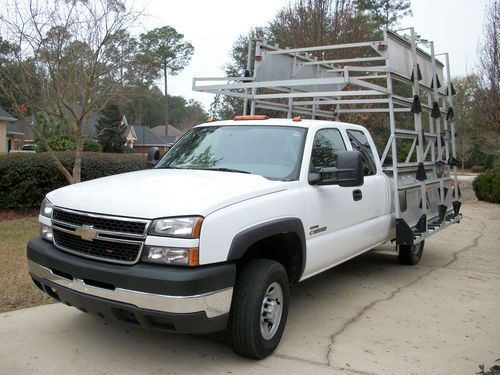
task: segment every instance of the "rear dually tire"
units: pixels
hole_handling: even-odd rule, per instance
[[[421,241],[421,242],[415,245],[398,245],[398,260],[401,264],[406,265],[414,265],[418,264],[421,259],[423,254],[424,246],[425,241]]]

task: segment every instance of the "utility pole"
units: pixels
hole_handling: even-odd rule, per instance
[[[165,132],[164,134],[166,139],[168,136],[168,103],[167,84],[167,63],[168,62],[164,61],[164,76],[165,96]]]

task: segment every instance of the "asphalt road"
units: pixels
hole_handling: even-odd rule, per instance
[[[262,374],[475,374],[483,362],[488,369],[500,355],[500,205],[469,201],[463,207],[464,219],[461,223],[437,234],[427,241],[423,259],[417,267],[400,266],[393,255],[379,252],[371,252],[302,283],[293,289],[288,324],[282,341],[275,354],[260,362],[240,358],[232,352],[223,334],[204,336],[187,336],[161,333],[115,325],[61,304],[50,305],[0,314],[0,374],[11,375],[40,374],[121,374]]]

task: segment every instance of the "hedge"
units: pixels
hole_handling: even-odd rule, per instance
[[[478,199],[494,203],[500,203],[500,166],[495,169],[487,171],[483,174],[479,175],[473,182],[473,188],[476,195]]]
[[[74,137],[65,135],[55,135],[48,138],[47,141],[53,151],[62,151],[75,150],[76,146],[75,142]],[[89,138],[84,138],[83,151],[92,152],[103,152],[102,147],[99,142],[93,139]],[[47,150],[44,143],[37,142],[35,146],[36,153],[46,152]]]
[[[0,208],[22,208],[39,207],[46,193],[68,184],[67,180],[57,168],[48,153],[38,153],[30,154],[15,153],[0,155]],[[132,154],[108,154],[85,152],[82,157],[82,181],[88,180],[111,175],[144,169],[146,165],[142,155]],[[58,158],[68,170],[72,171],[74,160],[74,152],[62,152],[57,154]]]

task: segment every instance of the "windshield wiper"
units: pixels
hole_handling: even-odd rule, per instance
[[[218,168],[208,168],[203,170],[207,170],[220,171],[227,172],[231,172],[240,173],[251,174],[251,172],[242,170],[235,169],[229,168],[220,167]]]
[[[222,167],[210,168],[203,168],[183,167],[179,167],[165,166],[167,167],[162,167],[160,168],[167,169],[172,169],[193,170],[202,170],[219,171],[228,172],[241,173],[250,174],[252,173],[248,171],[235,169]]]

